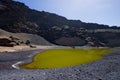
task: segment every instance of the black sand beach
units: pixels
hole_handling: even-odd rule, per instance
[[[51,69],[36,69],[32,70],[22,69],[16,69],[12,67],[12,65],[20,61],[30,61],[32,58],[32,56],[43,50],[34,50],[30,51],[23,51],[17,52],[5,53],[0,53],[0,80],[120,80],[120,53],[118,52],[107,55],[101,60],[90,63],[77,66],[63,68]]]

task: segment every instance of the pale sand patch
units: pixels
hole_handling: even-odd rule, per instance
[[[24,45],[23,46],[19,46],[9,47],[4,47],[0,46],[0,52],[14,52],[21,51],[30,50],[43,49],[47,49],[58,48],[60,46],[46,46],[36,45],[35,44],[36,48],[32,48],[28,46]]]
[[[4,47],[0,46],[0,52],[13,52],[24,49],[29,49],[29,46],[21,46],[9,47]]]

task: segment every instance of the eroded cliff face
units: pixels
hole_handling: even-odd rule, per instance
[[[93,46],[108,46],[113,47],[120,46],[120,28],[115,26],[114,27],[110,27],[107,25],[101,25],[93,23],[86,23],[79,20],[69,20],[64,17],[51,13],[46,12],[42,11],[37,11],[29,8],[29,7],[22,3],[10,0],[0,0],[0,28],[5,30],[8,31],[16,33],[21,32],[26,33],[30,33],[39,35],[43,37],[49,41],[56,44],[69,46],[70,45],[74,45],[74,47],[77,43],[77,46],[82,46],[86,45]],[[70,44],[71,39],[75,42],[71,44]],[[67,40],[68,41],[65,45],[64,42]],[[79,41],[77,40],[80,40],[80,43],[78,44]],[[96,31],[98,30],[103,30],[101,31]],[[69,44],[67,44],[68,42]],[[75,37],[77,38],[74,38]]]

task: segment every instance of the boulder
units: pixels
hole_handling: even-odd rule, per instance
[[[0,37],[0,46],[11,47],[12,47],[15,45],[11,42],[13,41],[8,37]]]

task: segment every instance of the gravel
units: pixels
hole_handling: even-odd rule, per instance
[[[100,60],[90,63],[76,66],[70,67],[61,68],[53,69],[35,69],[31,70],[25,69],[15,69],[11,67],[11,65],[19,61],[29,59],[28,56],[29,55],[34,55],[43,50],[37,50],[35,51],[26,51],[22,52],[8,53],[0,54],[0,66],[4,66],[2,67],[0,67],[0,80],[120,80],[120,54],[119,52],[110,54],[111,55],[107,55],[101,60]],[[9,64],[9,68],[8,66]]]

